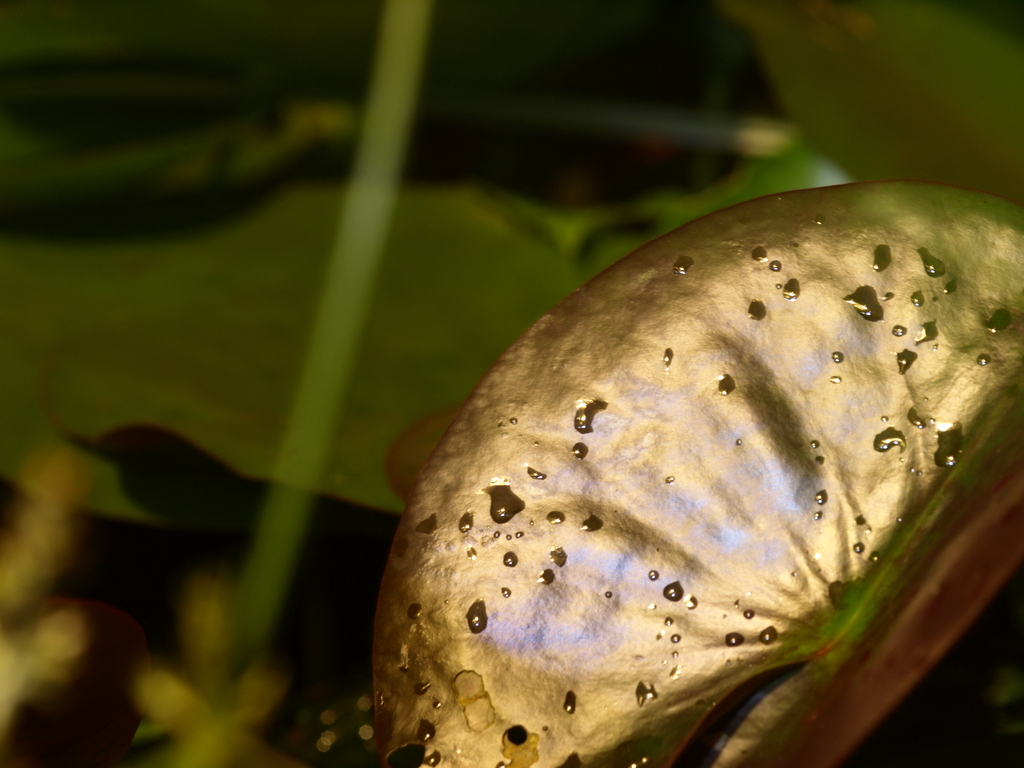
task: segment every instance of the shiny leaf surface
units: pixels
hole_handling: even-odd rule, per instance
[[[880,182],[772,195],[699,219],[639,249],[563,301],[511,348],[478,386],[424,467],[399,527],[381,590],[375,641],[377,732],[386,761],[467,766],[669,766],[682,751],[720,766],[835,766],[965,628],[1024,553],[1020,433],[1024,419],[1017,386],[1022,366],[1024,209],[1005,199],[923,182]],[[988,326],[996,314],[1009,322],[998,331]]]

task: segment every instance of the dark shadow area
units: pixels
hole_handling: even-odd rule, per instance
[[[17,61],[0,66],[0,109],[17,124],[64,147],[85,148],[151,139],[200,128],[212,122],[237,118],[259,109],[273,99],[275,90],[266,79],[257,77],[242,66],[229,61],[199,60],[139,53],[119,56],[68,56]]]
[[[114,464],[118,469],[124,493],[139,506],[172,526],[235,530],[247,529],[253,523],[269,483],[243,476],[174,433],[157,427],[137,425],[117,429],[93,441],[73,440],[77,446]],[[339,500],[320,496],[315,501],[314,526],[319,530],[333,530],[390,538],[397,522],[396,515],[369,509]]]
[[[995,680],[997,668],[1005,665],[1024,666],[1024,634],[1018,617],[1024,574],[1021,569],[970,629],[940,662],[868,738],[844,764],[844,768],[887,768],[918,766],[953,766],[984,765],[990,768],[1016,767],[1022,764],[1022,735],[997,734],[997,715],[988,692]],[[983,758],[981,754],[991,754],[991,759]],[[959,762],[952,755],[961,755]]]

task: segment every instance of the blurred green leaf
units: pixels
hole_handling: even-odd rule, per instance
[[[95,213],[104,202],[116,212],[121,207],[171,200],[190,195],[229,195],[260,188],[283,174],[294,162],[313,148],[327,141],[337,142],[351,135],[352,114],[342,105],[330,102],[288,104],[275,122],[238,120],[230,121],[132,143],[72,150],[42,151],[0,163],[0,229],[57,233],[70,226],[68,222],[53,221],[76,207],[90,207]],[[116,218],[122,229],[126,228],[124,215]],[[3,140],[4,123],[0,122],[0,147]]]
[[[6,360],[0,470],[7,477],[30,445],[57,432],[77,441],[92,453],[99,479],[89,504],[103,514],[203,526],[245,525],[263,489],[249,478],[266,480],[280,440],[316,291],[333,235],[340,195],[335,185],[290,186],[246,218],[164,239],[62,241],[12,236],[0,238],[0,280],[8,287],[0,315],[0,352]],[[392,444],[410,425],[459,405],[499,352],[554,303],[622,253],[691,218],[755,195],[821,183],[821,161],[797,145],[779,158],[755,158],[700,195],[689,197],[667,191],[627,205],[575,211],[556,209],[496,191],[467,186],[410,187],[401,197],[346,418],[338,428],[332,470],[318,492],[397,512],[402,501],[389,487],[385,469],[389,454],[393,488],[405,489],[445,424],[435,419],[428,436],[415,431]],[[210,487],[206,495],[194,492],[197,481]]]
[[[0,315],[2,352],[10,374],[4,377],[3,437],[0,441],[0,465],[8,476],[31,443],[56,431],[104,449],[101,438],[125,426],[144,425],[168,428],[249,477],[266,478],[279,442],[321,270],[330,247],[340,197],[335,185],[293,187],[268,203],[258,215],[211,230],[163,241],[106,241],[65,244],[11,236],[0,241],[0,277],[6,293]],[[423,188],[406,190],[401,199],[347,415],[338,432],[333,468],[320,491],[384,508],[400,508],[384,480],[384,454],[393,436],[419,417],[461,401],[492,359],[527,325],[593,271],[550,251],[508,224],[473,188]],[[119,486],[110,466],[105,464],[91,504],[111,514],[145,516]]]
[[[0,66],[13,61],[119,54],[126,52],[169,55],[206,62],[229,62],[272,79],[286,93],[307,96],[360,99],[366,84],[379,4],[376,0],[267,0],[258,3],[233,0],[195,0],[173,3],[141,3],[128,0],[83,0],[70,4],[25,0],[6,6],[0,32]],[[489,93],[542,74],[549,67],[591,54],[638,30],[658,4],[653,0],[562,0],[553,4],[542,0],[450,0],[438,5],[425,88],[427,92],[477,90]]]
[[[997,25],[990,16],[974,16],[968,4],[917,0],[866,0],[856,3],[786,0],[720,0],[722,7],[753,32],[762,59],[784,105],[812,143],[859,179],[918,178],[960,185],[1024,200],[1024,78],[1024,42],[1013,25]]]

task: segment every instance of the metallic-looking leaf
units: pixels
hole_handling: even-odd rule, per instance
[[[399,528],[382,588],[376,626],[377,731],[383,755],[420,740],[420,721],[431,723],[430,749],[453,767],[616,767],[633,763],[663,768],[738,699],[760,689],[739,720],[727,721],[715,766],[834,766],[962,631],[1024,552],[1024,516],[1012,514],[1024,485],[1011,474],[1024,464],[1024,410],[1015,393],[1022,366],[1022,339],[1012,331],[1023,310],[1024,209],[1005,199],[922,182],[883,182],[795,192],[756,200],[700,219],[639,249],[563,301],[515,344],[479,384],[424,468]],[[890,332],[894,324],[918,331],[925,322],[940,330],[901,374],[895,361],[907,343]],[[940,259],[959,289],[945,294],[923,267],[919,248]],[[867,286],[885,309],[882,322],[847,303]],[[991,333],[989,320],[999,308],[1010,314],[1006,329]],[[578,411],[604,403],[582,435]],[[880,243],[892,257],[884,272],[873,268]],[[800,294],[787,302],[781,285],[798,278]],[[567,558],[555,575],[548,562],[556,546]],[[516,514],[493,515],[497,487],[507,497],[498,505]],[[754,299],[768,307],[759,320],[747,312]],[[673,268],[683,253],[694,261],[683,275]],[[415,527],[433,514],[438,526],[427,534]],[[416,696],[412,687],[430,681],[432,695]],[[750,256],[760,248],[779,269]],[[532,478],[526,467],[543,468],[544,480]],[[910,298],[919,290],[928,299],[921,308]]]

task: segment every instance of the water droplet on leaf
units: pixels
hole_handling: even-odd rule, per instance
[[[527,472],[530,477],[534,479],[541,480],[546,479],[546,474],[543,473],[536,470],[531,467],[527,466]]]
[[[750,620],[748,619],[752,619],[755,615],[755,611],[748,609],[743,612],[743,614],[744,618]]]
[[[663,594],[669,601],[677,602],[682,599],[684,593],[681,585],[679,581],[674,581],[666,586],[663,590]]]
[[[777,260],[772,260],[769,265],[769,269],[772,271],[777,272],[781,270],[782,266],[781,262]]]
[[[758,638],[760,642],[766,645],[774,642],[777,638],[777,631],[773,626],[769,626],[760,633]]]
[[[641,682],[637,684],[636,695],[639,706],[643,706],[646,702],[657,698],[657,693],[653,683],[649,684]]]
[[[892,329],[892,333],[894,336],[901,337],[905,334],[907,329],[903,326],[899,325],[895,325]]]
[[[986,324],[986,328],[993,333],[1003,330],[1008,327],[1011,321],[1011,316],[1009,310],[1002,308],[995,311],[995,312]]]
[[[915,339],[915,344],[919,344],[925,342],[933,340],[937,337],[938,333],[936,321],[930,321],[923,323],[922,328]]]
[[[907,417],[909,422],[914,426],[922,430],[925,426],[925,422],[919,415],[915,408],[911,407],[908,411]]]
[[[674,354],[671,348],[666,348],[664,351],[662,360],[664,365],[664,371],[669,372],[671,364]]]
[[[786,282],[783,291],[783,298],[789,301],[794,301],[800,296],[800,286],[799,281],[795,278],[793,278]]]
[[[437,517],[435,513],[422,521],[415,527],[416,532],[427,534],[433,533],[437,527]]]
[[[572,691],[568,691],[563,702],[563,707],[566,712],[570,714],[574,713],[576,709],[576,694]]]
[[[496,484],[484,489],[491,497],[490,514],[493,520],[500,524],[508,522],[516,515],[525,509],[525,503],[511,491],[510,485],[505,484]]]
[[[831,358],[836,364],[844,362],[844,356],[842,352],[836,351],[831,354]]]
[[[815,496],[815,500],[817,504],[821,505],[825,504],[828,500],[828,494],[826,490],[820,490]]]
[[[881,321],[884,316],[883,310],[878,300],[876,292],[874,288],[870,286],[860,286],[851,294],[844,297],[844,301],[854,307],[861,316],[870,321],[874,322]]]
[[[923,305],[924,301],[924,297],[922,291],[916,291],[911,294],[911,300],[914,306],[919,307]]]
[[[649,579],[652,581],[656,581],[659,577],[659,573],[655,570],[651,570],[648,574]]]
[[[725,637],[725,642],[727,646],[734,647],[741,645],[746,641],[742,634],[735,632],[730,632]]]
[[[581,433],[589,433],[593,432],[593,424],[595,416],[598,412],[605,410],[607,407],[607,403],[600,400],[582,400],[577,402],[577,409],[574,421],[574,425],[576,430]]]
[[[950,467],[955,465],[961,452],[963,439],[962,428],[960,424],[947,424],[937,430],[938,446],[934,459],[936,464],[941,467]]]
[[[407,613],[408,618],[414,620],[420,616],[422,608],[421,604],[417,603],[413,603],[408,606]]]
[[[751,319],[762,320],[766,315],[766,308],[762,301],[755,300],[750,303],[748,310],[748,315]]]
[[[919,248],[917,252],[920,255],[925,272],[932,277],[940,277],[944,275],[946,271],[944,262],[931,254],[926,248]]]
[[[897,353],[896,357],[898,366],[898,373],[902,375],[906,373],[906,372],[918,357],[916,353],[908,349],[905,349],[901,352]]]
[[[752,251],[751,258],[756,261],[764,263],[768,258],[766,249],[762,246],[756,246]]]
[[[734,380],[729,374],[723,374],[718,377],[718,390],[720,394],[727,395],[734,391],[736,385]]]
[[[580,442],[573,445],[572,452],[575,457],[580,460],[584,459],[587,455],[589,451],[588,447],[584,443]]]
[[[891,263],[892,258],[890,245],[879,245],[875,248],[873,266],[874,270],[878,272],[884,271]]]
[[[991,360],[990,355],[983,353],[977,356],[976,361],[978,365],[984,366],[989,364]]]
[[[901,454],[906,448],[905,434],[893,427],[890,427],[875,436],[873,445],[875,450],[881,452],[885,452],[894,447],[899,446]]]
[[[603,521],[593,513],[581,524],[581,529],[585,531],[595,531],[600,529],[603,525]]]
[[[676,274],[685,275],[692,267],[694,263],[693,259],[687,256],[680,256],[676,261],[674,265],[674,271]]]
[[[550,553],[550,560],[559,567],[563,567],[567,560],[567,554],[562,547],[553,547]]]
[[[546,517],[547,521],[552,524],[559,524],[565,521],[565,516],[563,512],[557,511],[551,511]]]
[[[486,629],[488,620],[485,603],[485,600],[476,600],[470,607],[466,615],[466,617],[470,631],[475,634],[482,632]]]
[[[513,552],[509,551],[504,554],[503,559],[503,564],[508,567],[514,567],[518,564],[518,559],[517,555]]]
[[[519,746],[527,742],[528,733],[525,727],[521,725],[515,725],[506,730],[503,737],[505,741],[512,745]]]
[[[541,574],[537,579],[537,583],[541,583],[547,585],[551,584],[554,581],[555,577],[554,571],[550,569],[544,569]]]
[[[459,524],[459,528],[460,532],[465,533],[469,532],[473,525],[473,514],[468,512],[461,517]]]

